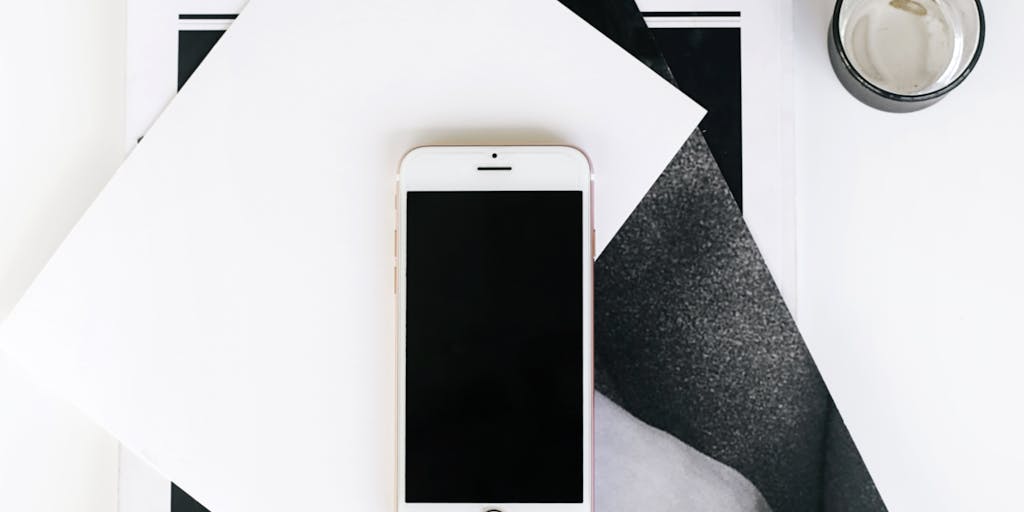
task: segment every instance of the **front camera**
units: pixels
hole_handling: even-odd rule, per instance
[[[497,154],[496,153],[492,153],[492,158],[497,158]]]

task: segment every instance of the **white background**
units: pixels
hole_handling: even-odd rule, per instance
[[[984,56],[973,76],[948,98],[920,114],[894,115],[875,112],[851,99],[834,79],[825,54],[825,30],[832,3],[827,0],[796,1],[798,225],[799,323],[892,510],[1005,510],[1021,466],[1019,369],[1024,339],[1018,326],[1024,291],[1020,190],[1024,190],[1024,166],[1019,159],[1024,73],[1016,56],[1024,47],[1014,20],[1024,18],[1024,4],[1007,0],[986,2],[989,28]],[[123,1],[38,0],[6,3],[0,39],[0,241],[0,314],[4,314],[121,159]],[[67,405],[26,382],[18,370],[0,361],[0,510],[114,510],[116,444]]]
[[[5,1],[0,23],[0,318],[6,316],[15,301],[123,158],[122,138],[124,5],[122,0]],[[0,510],[44,512],[113,512],[116,506],[118,444],[66,402],[41,389],[0,351]]]
[[[1024,335],[1019,324],[1024,308],[1024,163],[1021,156],[1024,110],[1024,69],[1020,56],[1024,48],[1019,20],[1024,19],[1024,1],[986,0],[987,38],[979,66],[963,85],[933,107],[913,114],[886,114],[861,105],[842,89],[830,68],[826,50],[826,32],[833,2],[826,0],[795,1],[798,236],[798,322],[826,380],[891,511],[1020,510],[1019,486],[1024,457],[1022,394],[1024,390]]]

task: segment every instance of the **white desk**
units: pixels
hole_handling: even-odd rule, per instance
[[[1016,502],[1015,487],[1024,459],[1019,403],[1024,384],[1019,372],[1024,337],[1016,324],[1024,299],[1024,216],[1017,193],[1024,188],[1024,164],[1017,158],[1024,107],[1023,39],[1017,20],[1024,16],[1024,4],[1010,0],[986,0],[988,31],[984,55],[973,75],[952,95],[930,109],[911,115],[882,114],[859,104],[842,89],[832,74],[825,50],[825,31],[833,2],[828,0],[796,0],[798,149],[798,319],[804,334],[892,511],[1001,510]],[[0,137],[0,312],[4,314],[121,159],[121,135],[106,114],[120,111],[122,55],[116,51],[123,33],[123,0],[107,0],[86,5],[64,0],[13,3],[0,36],[5,48],[32,48],[32,52],[4,52],[4,64],[26,72],[17,81],[0,80],[0,101],[5,102]],[[69,406],[38,391],[5,362],[0,365],[0,407],[6,420],[0,430],[0,510],[114,511],[115,443]],[[15,126],[10,119],[29,119],[33,125]]]
[[[48,0],[5,3],[6,12],[0,21],[0,161],[0,318],[3,318],[123,158],[122,144],[124,0],[81,2],[70,0]],[[44,512],[114,512],[117,504],[117,442],[69,404],[38,386],[9,358],[0,352],[0,510]]]
[[[798,320],[806,340],[891,511],[1008,510],[1020,506],[1018,486],[1024,461],[1022,394],[1024,390],[1024,335],[1019,325],[1024,302],[1024,210],[1020,195],[1024,188],[1024,162],[1021,158],[1024,111],[1024,36],[1018,20],[1024,19],[1024,3],[1008,0],[985,0],[988,30],[981,62],[970,78],[939,104],[915,114],[885,114],[859,104],[839,85],[828,63],[825,35],[834,2],[827,0],[795,0],[798,236]]]

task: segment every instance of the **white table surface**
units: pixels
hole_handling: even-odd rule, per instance
[[[833,4],[830,0],[795,0],[798,230],[798,323],[888,505],[893,511],[1008,510],[1020,508],[1018,488],[1024,465],[1024,414],[1022,410],[1024,338],[1019,323],[1024,307],[1024,203],[1024,163],[1021,158],[1024,111],[1024,38],[1019,21],[1024,18],[1024,1],[985,0],[988,33],[980,63],[968,80],[937,105],[915,114],[886,114],[857,103],[839,84],[829,66],[825,35]]]
[[[122,140],[124,0],[41,0],[26,2],[4,2],[4,16],[0,17],[0,192],[0,319],[4,316],[123,158]],[[69,404],[30,380],[17,364],[0,351],[0,510],[43,512],[114,512],[117,504],[118,443]]]
[[[1017,194],[1024,184],[1024,166],[1017,157],[1024,106],[1024,74],[1018,54],[1024,47],[1016,21],[1024,17],[1024,4],[1008,0],[989,0],[985,5],[989,30],[980,66],[959,90],[932,108],[912,115],[881,114],[857,103],[834,79],[825,50],[825,31],[833,2],[827,0],[795,0],[798,218],[798,320],[806,338],[892,511],[997,510],[1016,503],[1015,488],[1024,459],[1019,402],[1024,385],[1019,369],[1024,338],[1016,323],[1024,302],[1024,217]],[[15,80],[0,80],[0,313],[4,315],[121,159],[121,116],[123,0],[84,3],[63,0],[11,3],[0,29],[2,68],[19,70]],[[29,382],[6,359],[0,362],[0,510],[113,511],[116,503],[116,443],[69,406]]]

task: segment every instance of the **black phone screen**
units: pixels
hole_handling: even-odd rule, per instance
[[[409,503],[582,503],[583,493],[583,363],[583,215],[581,191],[473,191],[469,192],[408,192],[407,203],[405,418],[405,501]]]

